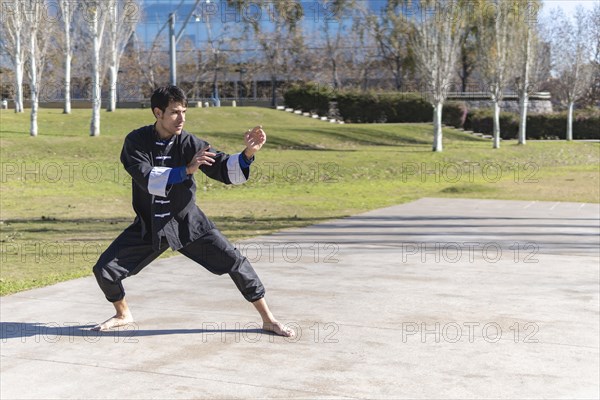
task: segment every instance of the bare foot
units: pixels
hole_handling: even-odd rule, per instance
[[[295,337],[296,334],[294,330],[286,326],[275,320],[271,322],[263,322],[263,330],[269,331],[281,336],[288,337]]]
[[[116,315],[110,318],[102,323],[95,326],[90,330],[95,331],[104,331],[112,329],[119,327],[124,326],[133,322],[134,322],[133,318],[131,314],[127,314],[120,316]]]

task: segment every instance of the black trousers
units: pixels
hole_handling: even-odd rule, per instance
[[[163,244],[159,250],[153,249],[152,243],[143,240],[138,227],[133,225],[124,230],[102,254],[93,269],[97,281],[107,300],[111,302],[122,300],[126,294],[121,281],[129,276],[135,275],[169,248],[166,240],[162,240]],[[212,229],[200,238],[179,250],[182,254],[195,261],[214,274],[221,275],[228,273],[235,284],[246,300],[252,302],[264,298],[265,290],[260,280],[249,261],[224,237],[218,229]]]

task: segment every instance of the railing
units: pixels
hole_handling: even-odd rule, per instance
[[[448,100],[490,100],[491,98],[489,92],[449,92],[447,96]],[[551,100],[551,92],[536,92],[530,94],[529,97],[530,100]],[[503,100],[517,100],[519,97],[517,93],[512,92],[508,92],[503,95]]]

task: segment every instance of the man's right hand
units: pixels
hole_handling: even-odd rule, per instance
[[[212,157],[216,157],[216,153],[209,152],[210,146],[207,146],[195,154],[192,160],[186,167],[186,175],[192,175],[197,171],[201,165],[205,165],[212,166],[215,161]]]

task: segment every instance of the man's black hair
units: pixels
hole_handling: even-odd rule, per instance
[[[161,87],[155,90],[151,98],[151,109],[154,114],[154,108],[157,107],[164,113],[170,102],[181,103],[185,108],[188,105],[187,98],[184,92],[177,86],[170,85]]]

